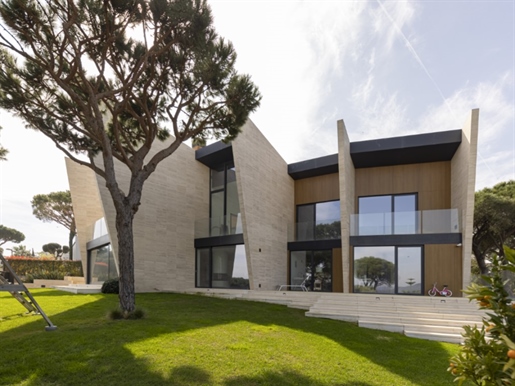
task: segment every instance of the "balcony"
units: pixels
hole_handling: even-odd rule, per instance
[[[230,214],[225,216],[202,219],[195,221],[195,238],[197,239],[202,238],[224,236],[241,234],[243,233],[241,217],[241,213],[236,214]]]
[[[340,217],[332,219],[324,219],[323,221],[315,222],[312,221],[308,222],[297,222],[294,227],[289,227],[288,232],[288,241],[305,241],[322,240],[341,239],[341,226]]]
[[[458,209],[446,209],[444,210],[433,210],[401,212],[355,214],[351,215],[350,222],[350,236],[390,235],[423,234],[436,234],[461,233],[459,221]]]

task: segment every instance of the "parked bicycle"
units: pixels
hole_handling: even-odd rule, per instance
[[[437,292],[440,296],[450,297],[452,296],[452,292],[448,287],[447,285],[444,285],[443,289],[441,291],[436,287],[437,283],[436,281],[433,285],[433,288],[428,291],[428,295],[433,297],[436,296]]]

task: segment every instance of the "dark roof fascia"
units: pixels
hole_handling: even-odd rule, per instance
[[[318,176],[335,173],[338,173],[339,169],[338,164],[338,154],[330,155],[308,160],[290,164],[288,166],[288,173],[294,180]]]
[[[233,155],[232,148],[231,144],[226,144],[221,141],[219,141],[204,147],[196,150],[195,157],[196,160],[211,168],[215,168],[227,162],[233,161]]]
[[[425,234],[403,235],[383,235],[361,236],[350,236],[349,241],[351,246],[378,246],[391,245],[406,246],[433,244],[457,244],[462,243],[462,233],[444,233],[442,234]]]
[[[355,168],[363,168],[432,162],[447,161],[451,160],[461,143],[462,139],[462,130],[452,130],[448,131],[398,137],[354,142],[350,143],[350,153]]]

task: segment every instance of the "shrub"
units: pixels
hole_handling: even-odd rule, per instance
[[[104,282],[101,288],[101,292],[106,294],[110,293],[111,294],[118,294],[119,292],[119,279],[109,279],[105,281]]]
[[[132,312],[126,312],[122,311],[118,308],[114,310],[113,310],[108,313],[107,317],[112,320],[121,320],[119,319],[134,320],[141,319],[145,317],[145,312],[141,309],[137,308]]]
[[[505,260],[495,255],[492,259],[491,275],[482,276],[484,285],[473,283],[465,292],[470,301],[477,301],[480,309],[489,311],[484,318],[482,328],[465,326],[463,335],[465,339],[464,345],[458,354],[451,358],[449,370],[456,378],[460,385],[467,380],[471,381],[476,385],[511,385],[515,376],[515,359],[511,359],[513,354],[515,337],[515,304],[511,304],[511,300],[506,289],[506,283],[503,279],[504,272],[515,272],[515,250],[504,247]]]
[[[30,282],[36,279],[43,279],[62,280],[66,276],[83,276],[81,261],[72,261],[66,260],[62,261],[52,260],[46,260],[37,258],[17,257],[8,257],[6,259],[17,275],[21,277],[26,282]]]

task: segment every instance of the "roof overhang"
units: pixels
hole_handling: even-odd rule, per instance
[[[318,176],[327,174],[338,173],[339,169],[338,164],[338,154],[334,154],[326,156],[290,164],[288,166],[288,173],[294,180]]]
[[[352,160],[355,168],[362,168],[397,165],[421,163],[445,161],[451,160],[461,143],[463,131],[459,130],[448,131],[398,137],[357,142],[350,143],[350,151]]]
[[[227,162],[233,161],[233,155],[232,148],[231,144],[226,144],[221,141],[219,141],[204,147],[196,150],[195,157],[196,160],[211,168],[215,168]]]

